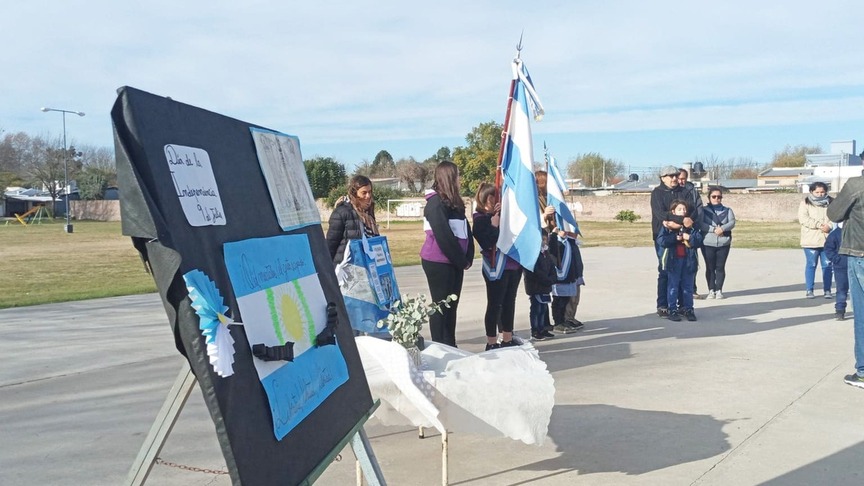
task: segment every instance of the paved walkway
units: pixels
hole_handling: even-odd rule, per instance
[[[724,301],[697,301],[698,323],[670,322],[654,315],[655,266],[651,248],[591,248],[584,250],[587,282],[579,315],[587,330],[536,344],[556,381],[556,403],[546,444],[531,447],[506,439],[454,434],[450,437],[450,483],[462,485],[753,485],[864,485],[864,391],[843,384],[842,376],[852,370],[852,321],[834,322],[832,301],[803,299],[802,270],[803,256],[799,250],[732,250]],[[163,308],[155,294],[1,310],[0,319],[0,484],[120,485],[184,360],[175,350]],[[384,427],[372,421],[366,429],[388,482],[397,485],[440,485],[440,441],[436,435],[420,441],[414,429]],[[161,455],[167,461],[216,470],[224,466],[213,429],[199,392],[194,391]],[[459,312],[458,340],[462,348],[480,352],[484,343],[482,320],[485,302],[483,283],[476,264],[468,276]],[[230,485],[229,477],[156,465],[149,485]],[[317,484],[354,484],[353,455],[346,449],[343,461],[333,464]],[[402,292],[427,292],[420,267],[405,267],[397,271]],[[517,331],[527,337],[527,297],[519,296]]]

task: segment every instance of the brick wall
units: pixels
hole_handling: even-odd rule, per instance
[[[724,194],[723,204],[732,209],[737,219],[747,221],[774,221],[778,222],[797,221],[797,211],[800,203],[804,198],[804,194],[786,193],[762,194],[739,194]],[[577,219],[588,221],[612,221],[621,210],[631,210],[640,215],[643,221],[651,221],[650,194],[617,194],[608,196],[576,196],[567,199],[582,203],[583,211],[576,214]],[[708,199],[703,195],[703,204]]]
[[[724,204],[732,208],[737,219],[747,221],[796,221],[798,207],[805,195],[790,193],[778,193],[774,194],[724,194]],[[615,216],[622,210],[631,210],[642,217],[642,221],[650,221],[650,194],[617,194],[608,196],[576,196],[567,199],[582,203],[583,211],[576,214],[577,219],[588,221],[613,221]],[[71,201],[72,217],[77,220],[120,221],[119,200],[108,201]],[[379,202],[376,213],[379,224],[383,224],[387,219],[386,204]],[[327,222],[332,210],[325,207],[319,199],[318,205],[322,221]],[[391,210],[395,211],[391,204]],[[394,214],[392,218],[397,219]]]

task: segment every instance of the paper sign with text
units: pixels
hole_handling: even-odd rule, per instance
[[[172,144],[168,144],[163,147],[176,193],[189,225],[197,227],[226,224],[220,193],[214,175],[208,153],[202,149]]]

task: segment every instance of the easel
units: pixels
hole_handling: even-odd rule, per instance
[[[140,486],[144,484],[157,458],[180,414],[196,382],[196,377],[185,364],[181,369],[138,454],[131,468],[124,484],[130,486]],[[357,485],[362,483],[360,472],[370,486],[387,486],[382,473],[363,427],[380,402],[376,401],[370,411],[365,414],[348,434],[334,447],[326,457],[300,485],[311,486],[317,478],[321,476],[329,465],[349,442],[357,460]]]

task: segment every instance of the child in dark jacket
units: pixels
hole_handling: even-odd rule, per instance
[[[849,283],[847,271],[847,255],[841,254],[839,252],[842,240],[842,227],[843,223],[841,221],[828,235],[824,247],[824,252],[827,258],[831,263],[836,283],[835,304],[835,319],[839,321],[845,320],[845,311],[847,306],[847,302],[849,289]]]
[[[703,237],[701,231],[692,227],[684,227],[683,220],[687,215],[688,207],[685,201],[676,199],[670,205],[670,213],[666,220],[679,229],[670,229],[665,223],[657,238],[657,243],[663,250],[661,261],[662,269],[667,272],[668,278],[667,292],[668,302],[669,320],[680,321],[683,315],[689,321],[697,321],[693,307],[694,280],[698,267],[698,257],[697,248],[702,246]],[[681,294],[679,303],[679,287]]]
[[[557,281],[552,290],[552,297],[551,312],[554,325],[554,331],[566,334],[578,331],[585,325],[576,319],[576,313],[580,298],[580,286],[584,284],[583,273],[584,267],[577,239],[578,234],[559,230],[549,240],[549,250],[559,263],[557,270]]]
[[[525,271],[525,290],[529,297],[530,303],[530,314],[531,335],[533,340],[540,341],[554,336],[546,327],[550,325],[549,312],[549,304],[551,300],[552,285],[557,281],[556,262],[554,256],[549,253],[546,235],[544,231],[543,242],[543,247],[532,271]]]

